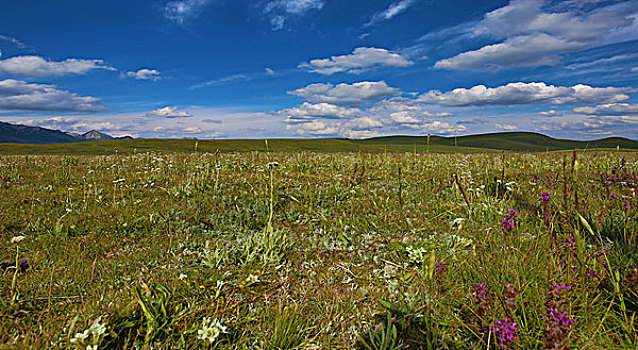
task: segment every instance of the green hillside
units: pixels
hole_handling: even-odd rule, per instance
[[[456,138],[456,147],[454,137],[431,136],[430,151],[438,153],[501,151],[528,151],[535,152],[580,149],[613,148],[619,146],[623,149],[638,149],[638,142],[622,138],[611,138],[589,141],[579,141],[555,139],[541,134],[516,132],[461,136]],[[116,150],[121,154],[152,151],[167,152],[194,152],[196,141],[191,139],[129,139],[125,140],[114,140],[42,145],[24,144],[0,144],[0,154],[115,154]],[[389,136],[358,140],[334,138],[318,139],[268,139],[268,150],[275,152],[352,152],[371,153],[394,152],[415,152],[424,153],[427,149],[427,136]],[[241,139],[237,140],[197,140],[197,150],[201,152],[230,152],[267,151],[266,144],[263,139]]]

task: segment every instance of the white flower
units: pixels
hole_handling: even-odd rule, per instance
[[[19,244],[17,243],[19,243],[27,237],[20,235],[22,236],[16,236],[11,239],[11,243]]]
[[[72,343],[78,343],[83,342],[88,338],[89,334],[89,330],[88,329],[81,333],[76,333],[76,335],[69,341]]]
[[[211,344],[215,342],[218,337],[223,333],[227,333],[227,327],[223,325],[218,319],[211,319],[209,316],[203,319],[202,329],[197,331],[198,335],[197,339],[206,340]]]
[[[90,326],[89,331],[97,338],[101,337],[106,331],[106,327],[104,324],[100,324],[98,318],[98,321],[96,321]]]
[[[247,278],[246,277],[246,281],[250,282],[251,284],[260,282],[259,276],[253,274],[249,274]]]
[[[183,273],[180,273],[180,275],[178,277],[179,280],[185,280],[187,277],[187,275]]]
[[[422,264],[425,260],[425,256],[427,252],[427,251],[424,247],[414,248],[410,246],[406,247],[406,249],[409,259],[412,264]]]
[[[96,345],[87,345],[86,348],[86,350],[98,350],[98,346]]]

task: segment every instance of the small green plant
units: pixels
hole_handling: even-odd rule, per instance
[[[300,311],[300,307],[295,304],[283,307],[280,304],[276,310],[275,318],[273,324],[272,336],[265,343],[264,350],[288,350],[301,349],[306,343],[309,337],[311,328],[308,319],[304,318]]]
[[[366,331],[366,332],[357,334],[358,342],[357,344],[359,349],[372,350],[394,350],[403,349],[404,345],[398,336],[397,328],[393,321],[392,315],[388,311],[385,322],[380,323],[375,327]]]

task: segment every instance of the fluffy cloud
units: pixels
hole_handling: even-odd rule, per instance
[[[506,68],[529,66],[556,65],[560,60],[560,54],[577,51],[603,43],[603,38],[618,29],[631,25],[633,19],[619,11],[609,10],[600,10],[585,14],[578,11],[544,12],[543,8],[544,0],[512,0],[510,4],[486,14],[475,30],[475,35],[489,35],[502,42],[485,46],[477,50],[465,52],[453,57],[441,60],[434,64],[436,68],[460,70],[496,70]]]
[[[301,63],[299,67],[315,73],[326,75],[330,75],[340,72],[345,72],[354,74],[358,74],[374,68],[383,66],[396,67],[407,67],[414,63],[398,53],[393,53],[385,49],[378,48],[358,47],[350,55],[333,56],[329,58],[321,59],[315,59],[308,62]]]
[[[173,1],[169,1],[164,7],[164,17],[179,24],[183,24],[186,20],[198,17],[205,7],[215,0],[177,0]]]
[[[0,110],[13,111],[46,112],[50,113],[63,112],[101,112],[107,109],[99,99],[92,97],[82,97],[70,92],[58,89],[53,85],[38,84],[10,79],[0,81]]]
[[[629,98],[624,92],[630,91],[629,88],[606,87],[598,88],[580,84],[570,87],[556,86],[543,83],[525,83],[519,82],[491,88],[479,84],[469,89],[459,88],[444,93],[437,90],[432,90],[420,96],[418,101],[425,103],[447,106],[473,106],[496,105],[515,105],[539,103],[550,104],[602,103],[620,102]]]
[[[44,77],[61,76],[71,74],[85,74],[90,71],[100,69],[114,71],[115,68],[105,65],[102,60],[94,59],[68,59],[58,62],[47,60],[38,56],[17,56],[6,59],[0,61],[0,75],[17,75],[35,77],[40,78]]]
[[[166,106],[168,107],[161,108],[151,111],[146,114],[147,117],[151,117],[172,118],[180,118],[193,117],[193,114],[185,111],[178,111],[178,108],[174,106]]]
[[[390,4],[388,8],[381,12],[374,14],[368,22],[363,26],[370,26],[381,21],[388,20],[396,16],[405,11],[410,7],[415,4],[417,0],[402,0],[397,2]]]
[[[132,71],[126,72],[125,76],[133,78],[137,80],[147,80],[156,81],[160,79],[161,79],[161,74],[159,71],[152,69],[141,69],[137,71]]]
[[[574,108],[572,112],[577,113],[591,115],[634,115],[638,114],[638,105],[634,104],[622,103],[618,103],[614,104],[606,104],[600,105],[593,107],[582,107]]]
[[[325,0],[276,0],[266,3],[264,9],[264,13],[270,15],[270,22],[273,30],[276,31],[282,29],[286,22],[287,16],[292,15],[300,16],[312,10],[321,10],[325,4]]]
[[[347,108],[327,103],[321,103],[315,104],[304,102],[303,104],[297,107],[282,110],[277,113],[280,115],[286,116],[288,122],[306,121],[312,119],[318,118],[335,119],[351,117],[360,113],[361,111],[356,108]]]
[[[302,97],[311,102],[318,102],[345,105],[356,105],[379,100],[390,97],[399,95],[401,93],[399,89],[388,86],[384,80],[379,82],[360,82],[352,84],[347,84],[343,83],[335,86],[329,83],[327,84],[318,83],[309,85],[303,88],[288,92],[289,94]]]

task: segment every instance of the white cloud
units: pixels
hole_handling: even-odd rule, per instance
[[[417,0],[403,0],[392,3],[384,11],[374,14],[368,22],[363,26],[370,26],[381,21],[388,20],[396,16],[405,11],[410,7],[415,4]]]
[[[38,84],[10,79],[0,81],[0,110],[15,111],[46,112],[50,113],[61,112],[99,112],[107,109],[99,99],[92,97],[82,97],[70,92],[58,89],[53,85]]]
[[[361,112],[358,108],[347,108],[327,103],[321,103],[315,104],[304,102],[303,104],[297,107],[285,109],[278,112],[277,113],[288,118],[287,121],[292,122],[302,121],[319,118],[335,119],[355,116]]]
[[[321,10],[325,4],[325,0],[275,0],[267,3],[264,7],[264,13],[270,15],[270,21],[273,31],[282,30],[286,22],[287,16],[293,15],[297,16],[301,16],[310,11],[315,10]]]
[[[582,107],[574,108],[572,112],[577,113],[591,115],[600,115],[604,116],[609,115],[634,115],[638,114],[638,104],[618,103],[614,104],[606,104],[600,105],[593,107]]]
[[[356,105],[379,100],[390,97],[399,95],[401,93],[399,89],[388,86],[384,80],[379,82],[360,82],[352,84],[347,84],[343,83],[335,86],[329,83],[325,84],[319,83],[309,85],[303,88],[288,92],[289,94],[302,97],[312,102],[322,102],[334,104]]]
[[[236,74],[225,77],[208,81],[191,86],[188,88],[191,90],[203,88],[211,86],[216,86],[235,83],[249,81],[253,79],[253,77],[245,74]]]
[[[164,7],[164,17],[179,24],[183,24],[186,20],[198,17],[205,7],[215,0],[178,0],[174,1],[169,1]]]
[[[388,67],[405,67],[415,64],[398,53],[393,53],[385,49],[380,48],[358,47],[350,55],[334,56],[323,59],[315,59],[308,62],[301,63],[298,67],[308,70],[308,71],[325,75],[331,75],[335,73],[344,72],[358,74],[377,67],[387,66]]]
[[[74,131],[85,132],[94,130],[101,131],[119,130],[120,127],[111,122],[99,122],[97,123],[77,123],[72,125],[71,127]]]
[[[0,40],[6,41],[11,43],[15,45],[16,47],[21,48],[27,48],[27,46],[23,43],[17,39],[9,36],[4,35],[0,35]]]
[[[141,69],[137,71],[132,71],[126,72],[126,76],[129,77],[133,78],[137,80],[147,80],[156,81],[161,79],[161,73],[158,71],[154,69]]]
[[[484,18],[475,29],[475,35],[488,35],[502,42],[485,46],[477,50],[469,51],[436,62],[435,68],[459,70],[494,70],[517,67],[555,65],[560,62],[562,53],[578,51],[594,46],[603,44],[606,36],[622,28],[630,26],[633,21],[631,17],[613,8],[599,10],[584,14],[578,11],[544,12],[543,8],[544,0],[512,0],[510,4],[486,14]]]
[[[146,117],[151,117],[172,118],[182,118],[193,117],[193,114],[185,111],[179,111],[176,106],[169,106],[157,109],[146,113]]]
[[[68,59],[58,62],[47,60],[38,56],[18,56],[0,60],[0,75],[15,75],[35,77],[40,78],[44,77],[61,76],[71,74],[85,74],[90,71],[100,69],[112,71],[116,70],[115,68],[105,65],[104,61],[96,59]]]
[[[607,87],[599,88],[581,84],[570,87],[548,85],[542,82],[536,83],[525,83],[519,82],[491,88],[479,84],[469,89],[459,88],[444,93],[437,90],[432,90],[420,96],[418,102],[448,106],[472,106],[495,105],[515,105],[539,103],[546,104],[606,103],[619,102],[629,98],[624,92],[630,91],[630,88]]]
[[[485,46],[477,50],[465,52],[453,57],[437,61],[434,66],[436,68],[459,70],[485,71],[490,70],[495,71],[506,68],[530,66],[555,65],[560,61],[559,53],[583,49],[587,46],[581,42],[571,41],[544,34],[535,34],[531,35],[519,36],[508,39],[502,43]]]
[[[302,14],[308,11],[313,10],[321,10],[325,4],[324,0],[276,0],[268,3],[263,11],[268,12],[282,11],[290,14]]]
[[[496,123],[495,126],[497,129],[506,130],[510,130],[508,131],[520,129],[515,125],[509,124],[504,124]]]
[[[400,112],[390,113],[390,118],[395,122],[401,124],[412,124],[421,122],[421,118],[415,113],[406,111],[402,111]]]
[[[548,111],[539,112],[536,114],[540,115],[545,116],[553,116],[557,115],[557,111],[555,110],[550,110]]]

